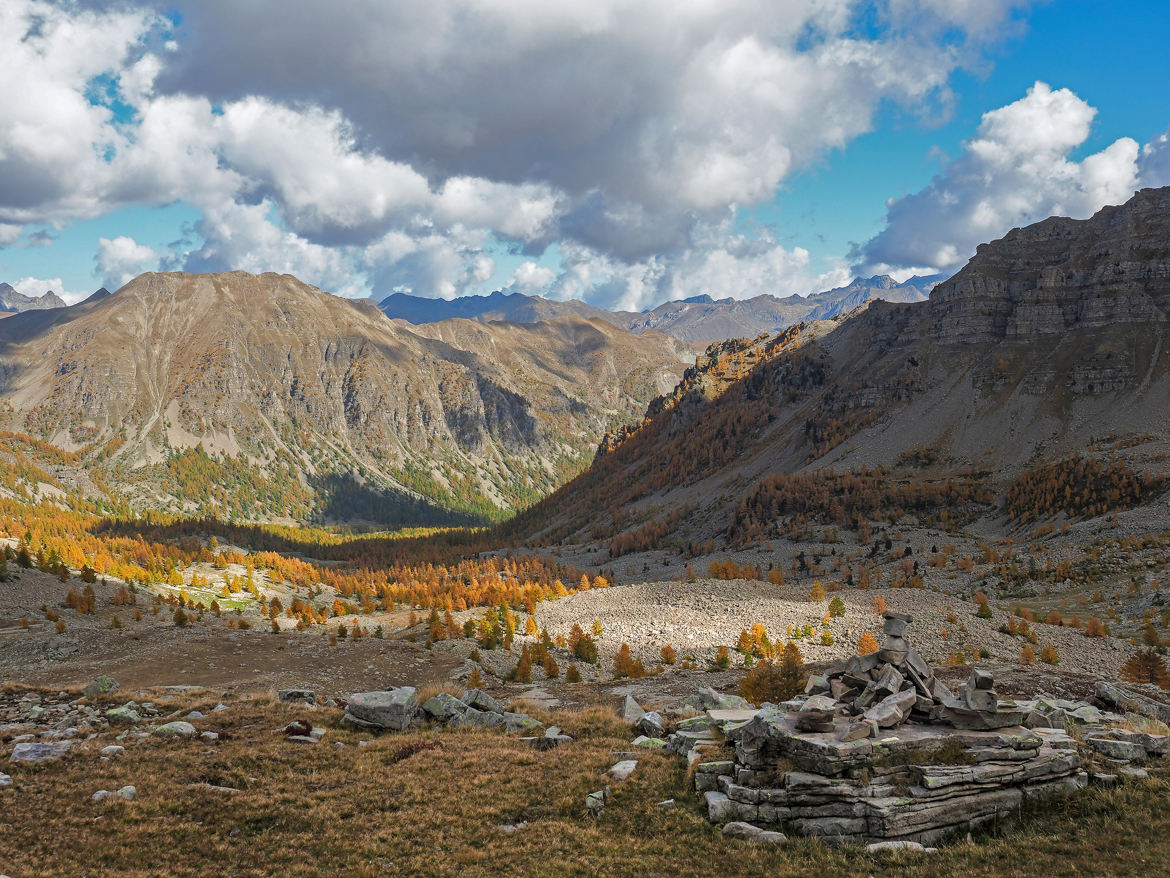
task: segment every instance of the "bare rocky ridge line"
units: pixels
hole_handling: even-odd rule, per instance
[[[489,516],[534,500],[586,465],[600,436],[610,426],[641,413],[652,396],[673,387],[692,353],[686,345],[657,334],[635,337],[606,323],[569,317],[523,327],[436,325],[417,332],[388,320],[372,306],[340,299],[284,275],[235,272],[215,275],[146,274],[116,292],[70,308],[15,315],[0,324],[0,391],[4,429],[31,434],[70,451],[84,451],[83,467],[100,470],[141,506],[160,505],[195,513],[191,497],[176,497],[162,465],[173,450],[201,448],[210,454],[238,457],[301,495],[338,476],[352,484],[351,492],[389,490],[403,499],[402,524],[443,520],[425,507]],[[304,518],[271,501],[255,517]]]

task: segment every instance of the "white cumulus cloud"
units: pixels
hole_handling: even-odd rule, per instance
[[[151,247],[137,243],[134,239],[126,236],[120,236],[113,239],[99,238],[99,248],[94,260],[98,275],[107,289],[116,290],[141,273],[156,267],[158,260],[158,255]]]
[[[913,266],[925,271],[950,271],[962,265],[982,242],[998,238],[1011,229],[1057,214],[1084,219],[1103,206],[1125,201],[1139,184],[1139,147],[1136,141],[1124,136],[1102,150],[1078,160],[1072,154],[1088,140],[1096,110],[1072,91],[1037,82],[1016,102],[985,113],[975,137],[966,143],[962,154],[923,190],[889,202],[884,230],[854,253],[862,272]],[[1149,151],[1146,158],[1152,173],[1160,160]]]

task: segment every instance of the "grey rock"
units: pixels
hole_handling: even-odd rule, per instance
[[[708,819],[714,823],[727,823],[736,816],[734,805],[724,792],[711,790],[704,793],[708,814]]]
[[[314,702],[316,698],[315,690],[303,688],[288,688],[279,690],[277,694],[278,700],[285,703],[306,702]]]
[[[188,713],[187,716],[188,719],[202,719],[206,717],[201,711],[195,710]]]
[[[627,695],[624,700],[621,714],[623,721],[631,725],[638,723],[646,714],[646,712],[636,701],[632,695]]]
[[[100,750],[100,755],[104,757],[109,758],[120,756],[125,753],[125,748],[120,745],[108,745]]]
[[[462,693],[460,700],[468,706],[484,712],[503,713],[503,708],[492,696],[480,689],[471,689]]]
[[[220,736],[218,733],[211,731],[205,731],[200,734],[200,739],[209,742],[214,742],[219,740]]]
[[[587,795],[585,802],[585,806],[588,813],[594,816],[599,815],[609,797],[609,791],[608,788],[592,792]]]
[[[823,675],[814,674],[809,676],[804,690],[806,694],[815,695],[825,694],[830,692],[830,684],[828,678]]]
[[[636,768],[638,764],[636,760],[624,760],[615,764],[608,770],[607,774],[613,781],[623,781],[629,777]]]
[[[131,801],[135,798],[137,791],[135,786],[131,785],[126,785],[116,791],[116,796],[126,801]]]
[[[663,720],[660,714],[656,712],[647,712],[634,723],[634,730],[640,734],[652,738],[662,738],[665,734],[665,729]]]
[[[1098,681],[1095,686],[1095,696],[1105,704],[1127,712],[1131,712],[1166,723],[1170,723],[1170,706],[1122,688],[1106,681]]]
[[[470,709],[464,702],[448,693],[441,692],[426,700],[422,705],[423,712],[433,720],[446,724],[455,719]]]
[[[988,671],[976,667],[972,667],[969,682],[974,690],[992,690],[994,685],[993,675]]]
[[[67,754],[72,747],[72,743],[68,741],[59,741],[55,742],[25,742],[16,745],[10,757],[10,762],[19,763],[38,764],[56,760]]]
[[[523,731],[532,732],[540,732],[543,728],[543,724],[529,716],[525,714],[506,712],[503,715],[505,730],[509,732]]]
[[[0,789],[11,787],[13,783],[11,776],[4,773],[0,773]]]
[[[171,738],[192,738],[197,735],[197,731],[194,725],[185,721],[175,721],[160,726],[154,730],[153,734],[158,737]]]
[[[675,799],[671,798],[656,803],[656,807],[663,810],[674,810],[676,807]]]
[[[906,690],[889,696],[866,711],[863,718],[874,722],[881,728],[891,728],[900,724],[907,718],[917,702],[917,696],[913,690]]]
[[[749,823],[738,821],[734,821],[725,824],[722,831],[725,836],[760,844],[778,844],[787,841],[786,836],[779,832],[766,830]]]
[[[116,691],[120,688],[118,682],[113,678],[107,675],[101,675],[84,688],[83,693],[85,697],[90,698]]]
[[[367,728],[376,728],[388,730],[405,730],[417,722],[419,715],[419,708],[414,687],[407,686],[385,691],[378,691],[358,693],[351,695],[346,708],[346,716],[356,721],[359,726]]]
[[[698,702],[696,706],[701,710],[742,710],[753,709],[752,705],[745,699],[739,696],[720,693],[710,687],[701,687],[697,696],[692,696],[691,703]]]
[[[657,750],[665,750],[667,743],[663,738],[641,735],[632,741],[632,746],[644,749]]]
[[[1135,742],[1117,740],[1110,738],[1093,736],[1085,738],[1084,743],[1095,751],[1113,759],[1128,761],[1145,761],[1147,757],[1146,749]]]
[[[138,712],[127,706],[123,706],[108,709],[105,713],[105,717],[111,725],[123,725],[127,726],[136,724],[142,719]]]

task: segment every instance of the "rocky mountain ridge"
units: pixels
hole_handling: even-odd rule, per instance
[[[1107,208],[1086,221],[1052,218],[982,246],[963,271],[935,288],[928,302],[904,304],[872,302],[859,314],[790,328],[747,373],[712,397],[684,406],[659,406],[660,413],[606,444],[593,468],[530,512],[526,520],[542,533],[571,534],[587,509],[606,508],[616,529],[645,520],[652,511],[697,505],[708,530],[731,520],[734,505],[770,476],[890,466],[910,479],[939,479],[977,471],[989,486],[1004,485],[1035,463],[1088,452],[1102,435],[1153,437],[1129,459],[1141,471],[1164,474],[1166,437],[1170,435],[1170,355],[1166,350],[1170,286],[1170,189],[1144,190],[1122,206]]]
[[[72,308],[27,312],[0,322],[0,393],[3,428],[52,443],[135,498],[140,505],[253,518],[365,520],[407,524],[492,518],[541,496],[586,465],[604,429],[643,410],[652,396],[674,385],[692,354],[687,346],[659,334],[636,337],[603,322],[568,317],[523,327],[455,322],[418,332],[389,320],[372,305],[334,297],[286,275],[151,273],[140,276],[112,295],[96,296]]]
[[[605,320],[635,333],[657,331],[689,342],[704,343],[733,338],[752,338],[763,333],[775,333],[798,322],[833,318],[877,299],[894,302],[922,302],[939,277],[914,277],[901,284],[884,275],[867,278],[856,278],[849,285],[806,296],[792,295],[782,298],[766,294],[746,299],[714,299],[707,294],[668,302],[642,312],[609,311],[575,300],[557,301],[516,293],[495,292],[486,296],[470,296],[449,300],[431,299],[396,293],[382,300],[378,306],[389,316],[418,325],[458,317],[488,322],[504,321],[526,323],[558,316],[576,315]]]
[[[41,296],[28,296],[19,292],[8,283],[0,283],[0,312],[17,313],[29,310],[60,308],[65,307],[66,303],[54,291],[49,291]]]

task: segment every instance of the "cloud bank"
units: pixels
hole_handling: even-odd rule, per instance
[[[736,296],[810,291],[847,280],[845,263],[828,272],[813,270],[808,252],[765,235],[744,236],[734,224],[738,209],[772,200],[786,179],[871,130],[882,107],[937,120],[949,113],[953,72],[980,63],[1026,2],[893,0],[863,6],[849,0],[507,0],[433,0],[427,4],[358,0],[327,6],[308,0],[137,0],[119,4],[10,0],[0,7],[0,49],[6,58],[0,118],[0,244],[129,205],[191,204],[201,217],[185,237],[163,253],[116,235],[101,241],[93,264],[107,284],[147,267],[287,271],[340,294],[459,295],[494,278],[501,256],[521,257],[510,286],[631,309],[698,292]],[[859,264],[953,265],[978,241],[1047,204],[1079,212],[1130,187],[1143,171],[1166,165],[1166,147],[1123,141],[1079,162],[1067,157],[1086,138],[1093,111],[1074,95],[1039,84],[1019,103],[989,113],[966,151],[929,190],[891,204],[887,229],[855,255]]]
[[[1085,219],[1104,205],[1122,203],[1139,187],[1170,184],[1170,150],[1166,134],[1142,148],[1130,137],[1121,138],[1099,151],[1078,160],[1073,155],[1088,140],[1096,110],[1068,89],[1056,89],[1038,81],[1016,102],[984,114],[976,135],[964,144],[963,153],[921,191],[889,202],[884,230],[852,253],[859,273],[914,268],[924,273],[955,271],[973,255],[978,244],[1001,236],[1014,227],[1022,226],[1055,214]]]

